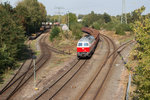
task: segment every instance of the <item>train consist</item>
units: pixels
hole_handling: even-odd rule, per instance
[[[29,37],[29,40],[33,40],[40,36],[44,31],[51,28],[51,25],[43,25],[42,27],[41,25],[40,31],[33,34]]]
[[[80,58],[88,58],[86,57],[90,58],[94,52],[96,47],[97,47],[97,46],[99,39],[99,32],[97,30],[90,28],[85,27],[81,29],[83,30],[82,31],[88,34],[88,35],[85,36],[80,39],[77,44],[77,57]]]

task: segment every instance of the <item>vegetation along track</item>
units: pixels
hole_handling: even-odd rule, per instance
[[[119,49],[119,52],[123,51],[128,45],[134,42],[135,41],[130,41],[128,42],[127,42],[122,45],[116,49],[108,56],[107,57],[105,61],[99,68],[99,69],[95,75],[95,77],[91,81],[89,85],[85,90],[83,94],[79,97],[79,100],[89,100],[87,97],[88,94],[91,90],[93,85],[97,83],[95,82],[99,82],[98,87],[95,91],[93,96],[90,97],[90,100],[96,100],[98,95],[99,94],[102,87],[103,86],[106,79],[111,69],[111,67],[112,67],[115,60],[118,55],[117,53]],[[101,74],[102,68],[109,62],[108,66],[109,66],[105,75],[101,75],[104,76],[99,78],[100,72]],[[107,37],[108,39],[108,37],[103,35],[103,37]]]
[[[27,66],[27,70],[25,70],[20,73],[20,70],[23,68],[21,67],[13,78],[14,79],[11,79],[9,83],[2,89],[0,97],[0,100],[8,100],[22,87],[33,75],[33,61],[32,59],[28,67]],[[47,46],[45,42],[44,43],[46,36],[42,37],[40,40],[40,44],[42,52],[40,57],[36,62],[36,71],[37,71],[45,64],[48,59],[50,59],[50,55],[51,55],[50,51]]]

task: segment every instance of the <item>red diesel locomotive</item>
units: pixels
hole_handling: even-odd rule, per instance
[[[80,58],[84,58],[89,57],[87,58],[91,57],[94,52],[99,40],[99,32],[97,32],[95,33],[96,30],[92,29],[89,29],[93,31],[88,33],[85,29],[81,30],[83,31],[89,34],[90,35],[87,35],[83,37],[78,41],[77,46],[77,57]]]

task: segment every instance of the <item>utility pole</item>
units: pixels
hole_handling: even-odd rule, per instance
[[[126,5],[125,0],[122,0],[122,12],[121,21],[122,25],[123,23],[127,24],[127,20],[126,11]]]
[[[68,12],[68,30],[69,28],[69,10]]]
[[[36,87],[36,63],[35,65],[36,56],[34,55],[32,56],[34,68],[33,70],[34,72],[34,89],[37,90],[39,89]]]
[[[60,11],[65,8],[61,7],[55,7],[55,9],[59,10],[55,13],[59,15],[59,17],[58,22],[61,23],[61,14],[64,12]]]

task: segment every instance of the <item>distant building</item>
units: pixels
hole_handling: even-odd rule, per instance
[[[45,25],[46,23],[47,22],[42,22],[42,25]]]
[[[55,26],[59,26],[61,24],[59,22],[55,22],[54,24]]]
[[[65,24],[62,26],[62,30],[65,31],[69,30],[68,26]]]
[[[52,22],[49,22],[50,25],[52,25]]]
[[[82,22],[83,20],[82,19],[78,19],[77,22]]]

